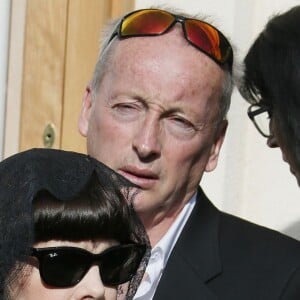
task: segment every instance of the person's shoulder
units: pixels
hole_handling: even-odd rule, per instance
[[[270,254],[272,257],[276,256],[280,257],[281,256],[288,257],[291,259],[295,258],[300,261],[300,242],[293,238],[283,234],[277,231],[251,222],[227,213],[221,212],[220,221],[220,239],[222,242],[232,246],[236,243],[238,243],[240,253],[243,249],[246,251],[250,250],[255,256],[259,253],[266,254]]]
[[[241,282],[246,278],[251,281],[250,286],[254,283],[256,287],[252,287],[258,291],[253,292],[253,295],[264,295],[262,299],[300,299],[300,287],[300,242],[279,232],[250,222],[234,216],[221,212],[219,222],[219,251],[224,270],[231,272],[224,272],[222,276],[228,280],[236,280],[240,285],[241,291],[246,284]],[[235,278],[242,275],[243,279]],[[248,299],[258,299],[253,296]],[[258,287],[259,282],[260,288]]]
[[[300,266],[300,241],[274,230],[251,222],[219,210],[206,196],[203,191],[199,187],[198,194],[198,212],[200,215],[202,210],[202,217],[207,217],[206,221],[212,223],[211,219],[217,220],[218,232],[219,237],[218,237],[220,248],[223,253],[231,253],[227,256],[236,256],[242,259],[247,259],[247,256],[256,259],[260,257],[269,257],[270,261],[281,260],[281,259],[292,262],[298,261]]]

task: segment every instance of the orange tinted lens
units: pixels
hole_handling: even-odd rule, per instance
[[[223,60],[221,51],[220,46],[220,36],[217,30],[208,24],[202,22],[197,20],[185,20],[185,27],[188,40],[197,47],[201,50],[214,57],[216,60],[221,61]]]
[[[120,33],[122,37],[130,36],[149,35],[158,35],[164,33],[171,25],[174,21],[174,17],[170,14],[166,12],[159,10],[141,10],[127,16],[123,21],[120,29]]]

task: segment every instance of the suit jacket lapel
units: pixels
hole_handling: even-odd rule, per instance
[[[208,200],[199,187],[196,205],[175,246],[171,254],[153,299],[156,300],[177,299],[194,300],[196,294],[203,299],[212,300],[217,298],[209,289],[205,283],[216,276],[221,273],[222,269],[221,261],[219,251],[219,243],[218,239],[219,231],[219,212]]]

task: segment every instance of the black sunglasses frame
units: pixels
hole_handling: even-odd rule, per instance
[[[107,47],[116,35],[119,39],[126,38],[134,37],[151,36],[158,36],[164,34],[178,22],[181,23],[185,39],[193,46],[200,51],[208,56],[215,61],[218,65],[223,65],[227,63],[230,67],[230,71],[232,69],[233,59],[233,51],[231,46],[229,42],[222,32],[212,25],[206,22],[197,19],[189,18],[171,13],[170,12],[158,9],[140,9],[142,10],[137,10],[130,13],[124,16],[118,24],[115,29],[108,41]],[[142,11],[160,11],[165,14],[166,13],[174,18],[173,22],[163,31],[159,33],[151,34],[152,33],[146,34],[142,34],[122,35],[122,27],[123,23],[128,17]],[[205,51],[194,43],[195,42],[191,41],[187,33],[185,23],[186,20],[196,21],[204,24],[209,26],[218,32],[221,42],[226,44],[228,54],[224,55],[227,59],[219,60],[209,53]],[[220,46],[220,52],[221,50],[222,46]]]
[[[64,247],[66,246],[58,247],[36,248],[31,248],[31,256],[36,257],[39,262],[39,270],[41,278],[47,285],[60,288],[74,286],[79,283],[86,274],[92,265],[98,265],[101,279],[104,285],[115,286],[129,281],[134,275],[138,268],[146,250],[146,245],[136,244],[121,244],[109,248],[98,254],[92,253],[84,249],[76,247]],[[64,281],[63,277],[64,265],[60,266],[59,271],[56,278],[49,278],[49,272],[47,273],[46,263],[49,264],[53,259],[63,255],[67,258],[68,253],[77,256],[78,260],[74,260],[73,268],[78,267],[75,271],[76,275],[69,280]],[[130,260],[131,266],[127,270],[128,273],[123,273],[126,269],[124,265],[119,266],[118,272],[121,273],[119,276],[121,280],[116,279],[114,280],[102,270],[100,265],[107,264],[107,259],[111,258],[111,254],[114,258],[118,252],[127,250],[125,251],[131,250],[131,255],[128,255],[126,263]],[[84,260],[84,263],[80,265],[76,265],[80,260]],[[114,276],[118,278],[114,272]]]
[[[269,135],[263,132],[258,124],[255,119],[256,116],[263,113],[268,112],[269,116],[271,117],[270,111],[268,107],[266,106],[262,106],[257,104],[253,104],[249,106],[247,112],[248,116],[253,123],[255,127],[262,136],[266,138],[269,138],[273,135],[269,134]],[[257,107],[257,109],[253,110],[254,107]]]

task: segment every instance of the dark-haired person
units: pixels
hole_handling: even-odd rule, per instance
[[[97,299],[116,300],[118,291],[121,299],[132,299],[138,283],[142,278],[146,262],[147,237],[132,208],[128,203],[134,195],[133,185],[123,178],[96,160],[85,155],[58,150],[34,149],[13,156],[0,163],[0,294],[1,300],[38,300]],[[139,264],[144,256],[143,264]]]
[[[226,114],[230,104],[233,76],[233,52],[230,43],[219,30],[201,18],[159,9],[145,9],[129,13],[107,28],[93,77],[83,98],[83,105],[79,123],[80,132],[87,137],[88,153],[124,176],[139,187],[139,192],[134,199],[134,206],[146,229],[153,247],[146,274],[134,298],[138,300],[197,299],[247,300],[260,299],[267,300],[300,299],[300,244],[295,240],[219,211],[207,198],[199,186],[203,173],[215,170],[227,127]]]
[[[242,84],[239,88],[242,95],[251,105],[248,112],[249,116],[258,130],[267,140],[268,146],[272,148],[276,147],[280,147],[284,159],[290,166],[290,170],[296,177],[300,186],[300,76],[300,6],[296,6],[284,13],[275,16],[269,20],[264,29],[259,35],[250,48],[244,60],[245,66],[245,72]]]

